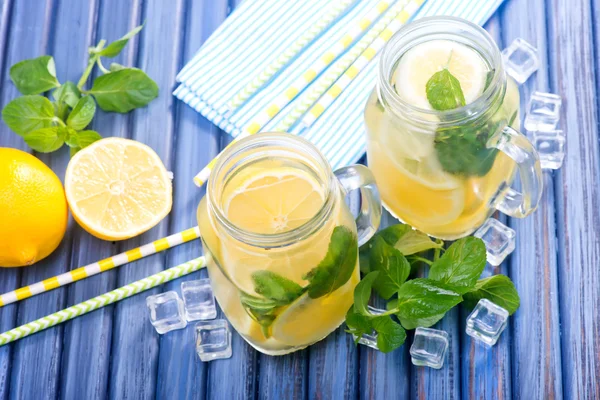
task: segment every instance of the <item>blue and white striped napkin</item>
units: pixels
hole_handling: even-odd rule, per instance
[[[302,33],[317,22],[325,9],[332,4],[332,0],[245,0],[212,35],[176,78],[180,84],[174,94],[221,128],[235,137],[262,111],[298,77],[341,38],[352,23],[372,9],[377,0],[358,0],[321,35],[248,101],[229,115],[227,111],[227,103],[279,55],[295,42]],[[328,159],[334,169],[357,162],[365,152],[365,140],[363,116],[364,105],[377,80],[376,57],[344,91],[310,128],[303,130],[298,123],[290,129],[291,133],[302,135],[318,147]],[[413,19],[429,16],[446,15],[462,17],[482,26],[504,0],[427,0]],[[261,131],[271,131],[291,111],[302,97],[302,92],[270,122]],[[335,62],[324,73],[335,67]]]

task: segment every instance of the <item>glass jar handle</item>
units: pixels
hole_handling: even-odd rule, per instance
[[[382,211],[380,196],[374,177],[369,169],[362,165],[352,165],[336,170],[334,173],[341,184],[342,189],[345,195],[354,190],[359,189],[361,194],[361,208],[356,220],[358,235],[358,242],[359,246],[365,243],[372,237],[379,227]]]
[[[543,178],[539,158],[537,153],[530,142],[524,135],[510,127],[506,126],[499,134],[494,137],[489,145],[503,152],[516,162],[521,180],[522,188],[522,193],[510,187],[501,199],[495,204],[495,208],[507,215],[512,217],[523,218],[532,213],[537,207],[541,199],[543,187]]]

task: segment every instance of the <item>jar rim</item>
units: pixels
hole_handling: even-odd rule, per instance
[[[288,246],[310,236],[320,229],[330,217],[335,200],[336,179],[329,163],[318,149],[306,139],[288,133],[278,132],[264,132],[247,137],[234,142],[224,150],[218,158],[208,180],[206,193],[209,210],[221,227],[231,236],[237,240],[252,246],[267,248],[276,248]],[[325,199],[319,211],[303,224],[287,231],[278,233],[265,234],[249,231],[234,224],[226,217],[218,197],[221,193],[216,190],[219,185],[223,186],[227,184],[227,176],[233,171],[238,171],[258,157],[265,157],[264,152],[277,147],[295,148],[293,152],[296,157],[309,161],[308,166],[324,177],[322,184],[325,195]],[[277,152],[279,157],[283,157],[283,153]]]
[[[426,17],[406,25],[393,35],[389,42],[384,47],[379,61],[378,76],[378,97],[383,103],[391,105],[394,111],[400,114],[406,114],[406,111],[411,112],[411,118],[424,125],[451,126],[480,117],[482,112],[490,108],[498,97],[499,91],[504,95],[506,88],[506,78],[503,66],[501,53],[496,43],[486,30],[475,24],[462,18],[447,16],[436,16],[432,17]],[[413,47],[412,42],[425,36],[440,35],[454,36],[462,42],[472,45],[494,68],[494,73],[488,85],[479,97],[469,104],[455,109],[441,111],[422,108],[414,105],[399,96],[390,83],[392,70],[391,68],[406,51]],[[478,41],[473,40],[464,35],[458,35],[460,31],[465,31],[476,37]],[[402,51],[398,51],[398,47],[402,47]],[[456,32],[448,31],[453,28]],[[422,39],[419,43],[427,41]]]

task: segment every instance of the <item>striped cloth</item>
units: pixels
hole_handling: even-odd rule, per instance
[[[249,100],[233,112],[229,112],[228,103],[237,94],[268,65],[272,63],[289,46],[293,45],[305,31],[316,24],[327,7],[333,7],[338,0],[245,0],[216,31],[178,75],[177,79],[180,84],[173,94],[192,107],[222,129],[235,137],[279,95],[316,62],[323,53],[334,46],[346,32],[353,22],[367,14],[377,4],[376,0],[358,0],[333,22],[329,28],[309,45]],[[317,146],[330,162],[334,169],[357,162],[365,152],[363,109],[377,79],[377,57],[350,84],[328,109],[307,129],[303,129],[300,123],[293,125],[288,132],[301,135]],[[414,19],[430,16],[445,15],[462,17],[482,26],[504,0],[427,0],[415,15]],[[270,122],[261,131],[274,130],[302,99],[302,95],[320,82],[317,78]],[[338,58],[322,75],[337,67]]]

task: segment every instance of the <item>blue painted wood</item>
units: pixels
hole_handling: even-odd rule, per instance
[[[600,294],[598,222],[598,95],[600,84],[595,67],[600,64],[599,36],[600,8],[593,0],[509,0],[486,27],[504,46],[515,37],[523,37],[539,47],[544,68],[521,88],[522,106],[532,90],[550,90],[563,95],[562,127],[568,133],[567,158],[561,171],[545,174],[546,187],[542,207],[529,219],[507,221],[517,232],[517,250],[505,264],[488,272],[510,273],[521,295],[522,305],[499,342],[491,351],[473,342],[463,332],[468,310],[455,310],[438,325],[451,333],[452,345],[446,368],[440,371],[411,367],[408,349],[413,339],[392,354],[384,355],[362,346],[355,348],[349,336],[341,329],[308,350],[277,358],[260,355],[234,333],[234,357],[206,364],[200,362],[193,350],[193,327],[159,337],[148,322],[145,301],[146,293],[0,349],[0,398],[294,398],[513,398],[532,399],[561,398],[600,398]],[[190,184],[193,174],[231,140],[188,107],[171,97],[176,73],[239,1],[211,0],[137,1],[101,0],[82,2],[75,0],[0,0],[0,108],[18,95],[8,78],[8,67],[18,61],[43,54],[54,54],[60,79],[76,80],[86,63],[86,48],[101,38],[114,39],[144,19],[147,26],[116,61],[143,68],[158,82],[161,96],[148,107],[126,115],[99,112],[92,126],[106,136],[132,137],[152,146],[174,174],[174,210],[160,225],[140,237],[118,244],[97,240],[72,223],[63,245],[48,259],[28,269],[0,269],[0,288],[3,292],[104,257],[194,225],[196,204],[204,193]],[[201,250],[197,241],[49,293],[0,309],[0,329],[7,329],[199,255]],[[49,155],[37,155],[62,178],[68,158],[66,150]],[[0,122],[0,145],[28,150],[23,141]],[[180,281],[206,275],[203,271],[150,291],[179,290]],[[384,225],[394,223],[389,216]]]
[[[110,306],[65,323],[60,389],[61,396],[68,399],[80,397],[90,399],[102,397],[108,390],[108,370],[111,351],[113,322],[112,318],[114,307]],[[91,25],[97,25],[97,30],[88,42],[80,39],[79,44],[82,48],[95,45],[103,38],[110,41],[116,39],[139,23],[141,7],[139,2],[125,2],[113,0],[102,0],[98,6],[96,22]],[[75,225],[73,237],[73,251],[70,270],[120,252],[118,244],[97,239]],[[117,271],[113,270],[70,285],[68,291],[68,304],[75,304],[116,288]],[[127,137],[129,116],[113,113],[106,113],[98,110],[91,128],[98,131],[104,136],[114,136]],[[138,38],[135,37],[114,61],[126,65],[134,65]],[[88,357],[80,357],[84,353]],[[98,75],[96,70],[93,75]]]
[[[594,82],[597,78],[597,68],[593,54],[598,51],[598,44],[593,43],[593,23],[597,26],[598,20],[594,21],[590,4],[598,2],[553,0],[548,2],[548,20],[550,24],[548,32],[548,51],[550,63],[550,88],[562,97],[561,121],[567,137],[566,158],[562,168],[555,176],[555,197],[558,240],[558,283],[562,334],[561,339],[562,373],[563,390],[566,398],[600,398],[600,295],[600,271],[598,264],[600,253],[599,179],[600,175],[600,165],[598,143],[598,96]]]

